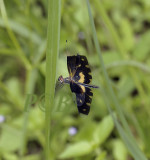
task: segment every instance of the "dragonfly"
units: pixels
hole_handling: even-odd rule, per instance
[[[92,101],[93,93],[91,89],[92,88],[99,88],[98,86],[90,84],[92,79],[91,70],[88,63],[87,57],[82,55],[76,54],[78,55],[71,56],[67,56],[67,66],[69,74],[69,77],[63,78],[63,75],[59,76],[58,81],[62,84],[70,84],[71,91],[75,93],[76,95],[76,100],[77,104],[78,112],[83,114],[88,115],[90,111],[90,106]]]

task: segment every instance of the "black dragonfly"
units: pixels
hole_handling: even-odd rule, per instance
[[[89,67],[89,65],[86,57],[82,55],[77,54],[77,56],[67,56],[67,64],[69,75],[69,77],[65,78],[63,78],[62,74],[58,79],[58,80],[61,84],[66,83],[70,84],[71,91],[75,93],[76,95],[77,106],[78,108],[79,113],[86,114],[87,116],[90,110],[90,106],[92,101],[93,93],[91,89],[92,88],[99,88],[98,86],[92,85],[90,84],[92,79],[91,70]]]

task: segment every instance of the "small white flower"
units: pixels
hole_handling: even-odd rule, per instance
[[[3,123],[5,121],[5,117],[2,115],[0,115],[0,123]]]
[[[74,135],[77,133],[77,128],[73,127],[70,127],[68,130],[69,135],[73,136]]]

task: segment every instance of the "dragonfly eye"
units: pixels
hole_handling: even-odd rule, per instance
[[[62,83],[64,82],[64,78],[61,76],[63,75],[59,76],[58,80],[61,84]]]

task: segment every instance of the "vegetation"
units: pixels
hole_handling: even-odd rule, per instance
[[[150,109],[149,111],[150,102],[149,98],[150,88],[149,84],[150,64],[149,56],[150,48],[150,33],[149,29],[150,25],[150,17],[149,13],[150,5],[149,0],[119,1],[108,0],[92,1],[87,0],[83,1],[69,0],[58,1],[54,0],[30,0],[26,1],[14,0],[8,1],[4,0],[0,0],[0,89],[0,160],[36,160],[51,159],[96,160],[130,160],[134,159],[139,160],[146,160],[150,158],[150,140],[149,136],[150,132]],[[92,72],[92,83],[101,87],[98,89],[93,89],[94,96],[92,102],[90,114],[88,116],[80,115],[78,113],[75,101],[75,96],[71,93],[69,85],[65,85],[63,88],[55,90],[55,84],[58,85],[57,80],[60,75],[68,77],[67,62],[67,55],[76,55],[77,53],[87,56]]]

